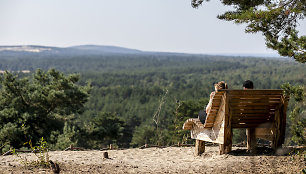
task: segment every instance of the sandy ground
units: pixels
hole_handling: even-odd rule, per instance
[[[206,152],[200,156],[194,156],[194,147],[168,147],[166,148],[151,148],[141,149],[137,148],[133,149],[118,150],[98,151],[55,151],[49,152],[50,160],[58,163],[62,173],[137,173],[224,173],[301,173],[305,166],[305,155],[288,155],[289,150],[280,150],[277,155],[271,154],[269,149],[264,149],[260,151],[255,155],[251,155],[243,148],[233,148],[233,152],[229,154],[223,155],[218,155],[218,147],[206,147]],[[31,154],[21,154],[20,158],[15,155],[5,156],[0,156],[0,173],[8,174],[13,173],[52,173],[49,168],[26,168],[21,163],[21,159],[33,160],[37,159],[35,155]],[[103,158],[103,152],[108,152],[109,158]]]

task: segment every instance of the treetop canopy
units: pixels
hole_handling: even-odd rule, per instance
[[[217,17],[222,20],[233,21],[237,24],[244,23],[248,24],[245,30],[248,33],[262,32],[265,38],[267,47],[277,51],[280,55],[293,58],[297,61],[302,63],[306,63],[306,35],[299,36],[297,28],[300,22],[304,20],[306,15],[306,0],[278,0],[274,1],[268,0],[254,0],[250,1],[246,0],[220,0],[225,5],[234,7],[234,11],[228,11],[223,14]],[[192,7],[196,8],[200,6],[205,0],[191,0]]]

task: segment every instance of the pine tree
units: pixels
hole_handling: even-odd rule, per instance
[[[85,85],[85,87],[77,85],[80,76],[76,74],[69,75],[65,75],[53,69],[49,70],[48,72],[44,72],[38,69],[33,75],[32,78],[18,78],[18,75],[14,75],[9,72],[4,73],[0,78],[0,83],[1,87],[0,92],[0,144],[9,144],[14,147],[17,148],[30,140],[35,144],[42,137],[48,138],[52,131],[62,130],[65,118],[73,116],[74,114],[83,112],[84,105],[88,99],[90,87]]]
[[[125,122],[115,113],[105,112],[99,112],[97,116],[93,118],[92,122],[92,129],[88,136],[91,140],[94,140],[92,144],[93,148],[101,147],[101,145],[107,145],[115,143],[116,144],[118,139],[122,138],[123,132],[125,126]]]
[[[306,0],[278,0],[274,1],[266,0],[254,0],[250,1],[244,0],[220,0],[225,5],[234,6],[235,11],[228,11],[223,14],[217,17],[222,20],[233,21],[238,24],[243,23],[247,24],[245,31],[248,33],[262,32],[265,38],[267,47],[278,51],[281,56],[285,56],[294,58],[297,62],[306,63],[306,35],[300,36],[298,35],[299,31],[297,29],[298,24],[299,26],[299,21],[303,21],[306,15]],[[191,3],[194,8],[198,7],[202,4],[204,0],[191,0]]]

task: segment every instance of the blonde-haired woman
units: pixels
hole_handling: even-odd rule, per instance
[[[228,89],[228,87],[227,83],[223,82],[225,81],[221,81],[219,82],[215,84],[214,83],[215,91],[211,92],[210,97],[209,103],[208,104],[205,109],[206,113],[203,112],[199,113],[199,117],[200,121],[204,124],[207,114],[210,112],[212,105],[212,100],[217,91],[221,89]]]

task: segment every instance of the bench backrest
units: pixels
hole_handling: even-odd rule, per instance
[[[216,118],[218,114],[225,114],[225,110],[227,109],[231,123],[231,127],[234,128],[271,127],[271,123],[274,121],[276,112],[279,112],[280,107],[282,107],[287,104],[288,99],[283,95],[283,90],[221,90],[216,93],[213,100],[212,110],[208,113],[204,127],[208,128],[213,127]]]
[[[221,108],[221,105],[223,105],[223,102],[222,101],[225,91],[219,91],[217,92],[216,92],[212,100],[212,107],[209,113],[207,113],[207,115],[204,125],[205,128],[209,128],[213,127],[214,123],[218,113]]]

